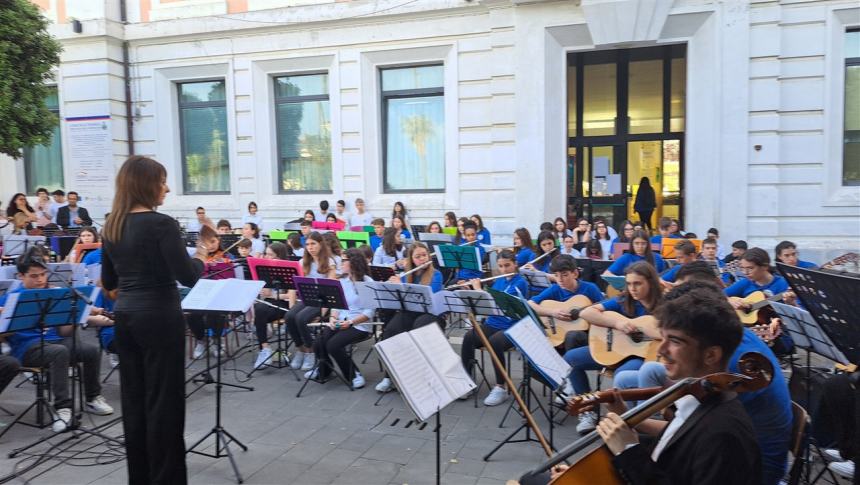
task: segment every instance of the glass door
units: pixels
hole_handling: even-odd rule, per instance
[[[627,202],[626,217],[631,220],[638,220],[639,216],[634,210],[635,200],[643,179],[647,177],[655,192],[657,208],[653,213],[651,219],[651,226],[655,227],[656,221],[661,217],[680,218],[681,210],[681,165],[680,161],[681,147],[681,140],[652,140],[631,142],[627,143],[627,159],[626,184]]]
[[[582,154],[579,164],[581,176],[579,180],[581,206],[577,212],[577,216],[583,216],[592,219],[597,216],[602,216],[611,225],[615,225],[625,218],[627,193],[625,189],[626,183],[624,170],[626,156],[622,145],[587,144],[576,150]]]

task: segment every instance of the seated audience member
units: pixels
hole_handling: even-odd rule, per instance
[[[319,204],[319,211],[314,215],[314,220],[318,222],[325,222],[329,209],[329,202],[326,200],[321,200]]]
[[[303,220],[299,223],[300,225],[300,242],[303,247],[306,243],[306,239],[311,232],[313,232],[312,225],[312,221]]]
[[[627,266],[639,261],[645,261],[655,267],[658,273],[664,271],[665,267],[665,263],[661,256],[653,252],[647,234],[643,231],[635,231],[631,239],[631,251],[620,256],[604,273],[606,275],[615,275],[619,276],[623,274]]]
[[[12,197],[6,210],[6,217],[10,219],[15,218],[18,214],[22,214],[15,219],[25,221],[25,230],[29,230],[33,229],[33,224],[39,220],[35,210],[28,202],[25,194],[21,193],[17,193]]]
[[[356,212],[350,216],[349,221],[350,227],[361,227],[371,225],[371,221],[375,218],[370,213],[365,211],[365,201],[361,198],[355,198],[355,206]]]
[[[609,231],[610,227],[601,219],[595,222],[595,228],[592,235],[592,239],[598,240],[601,248],[602,259],[606,260],[611,259],[611,242],[613,238]]]
[[[43,227],[52,223],[50,208],[51,208],[51,201],[47,188],[41,187],[36,190],[37,200],[34,207],[36,218],[35,225],[38,227]]]
[[[382,243],[383,238],[385,230],[385,223],[384,219],[380,218],[374,218],[371,224],[374,230],[374,233],[370,235],[369,240],[372,251],[376,251]]]
[[[233,233],[233,230],[231,224],[228,220],[224,219],[220,219],[216,225],[216,230],[217,234],[222,235],[228,235]]]
[[[592,326],[609,327],[625,334],[643,332],[647,337],[660,338],[654,330],[646,327],[640,328],[633,322],[634,318],[652,314],[661,302],[663,292],[657,272],[651,264],[639,260],[625,269],[626,286],[621,295],[598,303],[582,310],[579,315]],[[575,394],[590,392],[590,386],[586,370],[599,370],[602,366],[595,361],[588,346],[583,346],[567,351],[563,357],[571,365],[570,380]],[[578,432],[583,433],[593,430],[598,419],[595,412],[586,412],[579,416],[579,423],[576,428]],[[623,370],[636,370],[643,364],[643,358],[631,357],[615,368],[616,373]]]
[[[776,261],[791,266],[795,266],[801,268],[817,268],[816,264],[811,262],[805,261],[799,259],[798,252],[795,243],[788,241],[781,241],[775,248],[775,252],[774,252]]]
[[[574,246],[577,250],[582,251],[591,239],[591,225],[586,218],[580,218],[577,222],[577,226],[572,229],[572,234],[574,237]]]
[[[564,218],[558,216],[553,223],[553,230],[555,237],[560,242],[565,236],[572,235],[572,231],[567,228],[567,224]]]
[[[582,250],[582,257],[595,260],[608,260],[608,255],[603,252],[603,247],[599,241],[595,239],[591,239]]]
[[[575,258],[583,257],[579,250],[574,249],[574,237],[568,234],[564,236],[561,240],[561,245],[559,248],[559,253],[562,254],[571,256]]]
[[[346,204],[344,200],[338,200],[336,203],[335,215],[338,221],[345,224],[346,229],[349,229],[349,220],[350,214],[346,210]]]
[[[527,295],[528,290],[526,281],[517,271],[516,256],[510,250],[504,250],[499,253],[497,260],[499,274],[514,273],[507,277],[495,279],[491,286],[492,289],[520,297]],[[513,319],[505,316],[489,316],[480,325],[491,346],[490,351],[494,352],[500,361],[504,361],[504,351],[513,348],[513,343],[505,336],[504,331],[517,322]],[[484,347],[482,342],[473,328],[464,335],[461,348],[461,357],[464,368],[472,376],[475,360],[475,349]],[[508,392],[502,373],[497,367],[492,365],[495,375],[495,386],[483,401],[485,406],[496,406],[507,400]],[[472,280],[472,288],[479,290],[483,288],[479,280]]]
[[[69,392],[69,383],[68,372],[72,348],[75,352],[74,358],[83,364],[83,389],[86,401],[84,411],[99,415],[108,415],[113,413],[113,409],[102,396],[100,376],[101,356],[98,346],[81,340],[79,335],[73,345],[72,341],[73,331],[72,326],[50,327],[44,334],[45,346],[41,345],[41,333],[38,329],[18,331],[6,338],[14,358],[26,367],[45,367],[50,369],[51,377],[50,381],[56,413],[52,427],[54,432],[66,431],[72,417],[71,413],[72,397]],[[48,268],[41,257],[29,251],[17,259],[16,266],[18,277],[23,284],[11,293],[33,289],[48,288]],[[0,307],[4,306],[9,293],[0,297]]]
[[[260,231],[258,226],[252,222],[248,222],[243,225],[242,232],[243,239],[244,238],[251,241],[252,245],[251,255],[258,258],[261,257],[265,249],[265,244],[260,236]]]
[[[186,229],[189,232],[200,232],[202,226],[211,226],[214,230],[215,226],[211,219],[207,217],[205,208],[201,207],[196,207],[196,219],[188,223]]]
[[[597,232],[597,226],[601,224],[605,225],[608,233],[610,242],[614,239],[618,237],[618,233],[606,220],[603,216],[598,215],[593,217],[593,223],[592,238],[596,238]]]
[[[254,201],[250,201],[248,205],[248,213],[242,217],[241,223],[244,224],[251,222],[255,224],[262,230],[263,226],[263,219],[261,215],[259,215],[257,205]]]
[[[491,245],[491,235],[489,230],[484,226],[482,218],[479,214],[474,214],[469,218],[476,226],[476,233],[477,239],[479,244],[486,245]]]
[[[731,253],[723,259],[724,263],[729,263],[740,258],[748,248],[748,244],[743,240],[739,240],[732,243],[731,248]]]

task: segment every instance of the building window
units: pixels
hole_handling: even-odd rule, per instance
[[[183,194],[207,194],[230,193],[225,83],[222,79],[210,81],[178,83],[181,150],[182,158]]]
[[[331,143],[331,129],[328,74],[307,74],[274,78],[276,126],[277,133],[279,193],[294,192],[316,192],[329,193],[332,189]]]
[[[23,155],[27,194],[34,194],[39,187],[45,187],[52,191],[61,188],[64,184],[60,129],[58,93],[56,87],[52,87],[45,101],[46,107],[58,117],[57,122],[53,128],[51,138],[46,144],[33,147],[24,148]]]
[[[843,155],[843,165],[842,184],[848,186],[860,186],[860,29],[855,28],[847,31],[845,37],[845,89]]]
[[[443,65],[432,65],[385,69],[381,70],[383,128],[383,176],[385,192],[419,191],[423,192],[444,191],[445,171]]]

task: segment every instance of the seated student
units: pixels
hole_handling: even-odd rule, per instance
[[[408,311],[397,311],[392,314],[383,328],[381,340],[383,340],[394,336],[434,322],[444,329],[445,323],[443,319],[438,316],[427,313]],[[431,263],[423,268],[402,277],[395,275],[389,279],[388,283],[399,283],[418,284],[431,287],[434,293],[444,290],[442,274]],[[407,251],[403,269],[407,272],[419,267],[430,261],[431,257],[427,246],[417,240]],[[379,392],[388,392],[394,386],[386,373],[383,378],[374,389]]]
[[[528,229],[522,227],[515,230],[512,238],[513,248],[513,252],[516,258],[516,263],[518,267],[523,265],[535,258],[534,246]]]
[[[571,230],[574,237],[574,247],[581,252],[585,247],[589,240],[591,240],[591,225],[586,218],[579,218],[576,227]]]
[[[608,255],[603,251],[603,247],[597,239],[591,239],[584,247],[581,252],[581,257],[590,259],[595,260],[609,260]]]
[[[337,218],[337,216],[333,213],[329,213],[326,215],[325,222],[327,223],[331,223],[336,224],[340,222]]]
[[[356,198],[354,203],[356,212],[349,217],[349,227],[361,227],[369,225],[374,218],[369,212],[365,212],[365,201],[361,198]]]
[[[722,260],[718,258],[718,244],[716,240],[711,238],[708,238],[702,241],[702,250],[700,256],[701,260],[706,261],[714,261],[720,269],[724,268],[725,264]],[[724,285],[729,285],[732,281],[732,277],[726,272],[721,272],[720,278]]]
[[[409,222],[408,211],[403,203],[397,200],[394,204],[392,211],[392,220],[396,216],[401,216],[404,224],[404,228],[409,228]]]
[[[817,268],[816,264],[811,262],[805,261],[799,259],[798,252],[795,243],[785,240],[787,241],[781,241],[775,248],[775,252],[774,252],[776,261],[791,266],[795,266],[801,268]]]
[[[247,207],[248,211],[247,214],[243,215],[241,221],[243,225],[248,222],[254,222],[261,230],[263,227],[263,220],[262,216],[258,212],[258,207],[255,201],[250,201]]]
[[[607,260],[611,259],[612,236],[609,230],[611,228],[601,219],[595,221],[595,228],[592,234],[592,239],[595,239],[599,241],[601,248],[602,259]]]
[[[233,232],[231,224],[228,220],[224,219],[220,219],[216,225],[216,230],[217,234],[221,235],[225,235],[232,234]]]
[[[476,226],[476,233],[479,244],[486,245],[491,245],[491,235],[489,230],[484,226],[482,218],[479,214],[473,214],[470,219]]]
[[[382,244],[374,251],[373,265],[380,266],[390,266],[398,269],[402,269],[405,263],[404,258],[405,249],[399,239],[399,231],[394,228],[390,227],[384,229]]]
[[[316,215],[314,211],[309,209],[304,212],[302,220],[312,223],[316,220]]]
[[[329,204],[327,200],[321,200],[319,203],[320,210],[314,215],[314,220],[318,222],[325,222],[328,212],[329,208]]]
[[[258,226],[252,222],[248,222],[243,225],[242,232],[243,237],[251,241],[252,245],[251,254],[254,257],[261,257],[265,250],[265,244],[260,237],[260,231]]]
[[[292,369],[311,370],[315,365],[315,356],[313,352],[313,340],[308,324],[314,320],[321,317],[321,308],[306,306],[303,302],[299,302],[291,306],[285,317],[288,331],[296,347],[296,351],[291,360],[290,365]],[[304,277],[336,279],[336,264],[328,245],[319,232],[314,231],[308,235],[302,260]]]
[[[688,240],[684,239],[679,241],[674,245],[677,263],[676,265],[661,275],[661,281],[665,283],[663,287],[670,288],[675,283],[677,273],[683,265],[690,263],[696,260],[697,257],[695,245]]]
[[[332,257],[335,261],[337,274],[341,274],[341,268],[344,250],[335,232],[326,232],[322,234],[324,240],[328,246]]]
[[[730,263],[730,262],[741,258],[748,248],[748,244],[743,240],[739,240],[732,243],[731,248],[731,253],[723,259],[724,263]]]
[[[634,232],[634,227],[632,222],[628,220],[624,220],[620,225],[621,229],[621,234],[617,237],[612,240],[610,246],[610,255],[614,254],[614,248],[616,243],[630,243]]]
[[[662,244],[662,239],[665,238],[681,239],[683,237],[678,234],[672,232],[673,222],[671,218],[665,217],[661,217],[658,221],[658,229],[659,233],[650,238],[650,243]]]
[[[372,221],[371,225],[372,225],[374,230],[374,234],[371,234],[369,239],[370,245],[373,251],[376,251],[380,246],[382,242],[384,234],[385,228],[385,220],[381,218],[377,218]]]
[[[581,311],[580,316],[592,325],[613,328],[625,334],[641,331],[647,332],[649,329],[639,329],[632,322],[634,318],[651,314],[661,302],[662,290],[657,272],[652,265],[641,261],[628,266],[625,271],[626,286],[622,294],[614,298],[602,301]],[[598,370],[602,367],[593,359],[588,345],[567,351],[563,357],[572,367],[569,377],[575,394],[591,392],[586,370]],[[597,421],[597,415],[593,412],[587,412],[580,415],[576,430],[582,434],[594,429]],[[626,360],[614,369],[618,372],[624,370],[636,370],[642,365],[643,359],[634,357]],[[660,335],[647,335],[658,339]]]
[[[643,231],[635,231],[631,239],[631,251],[624,254],[615,261],[604,273],[606,275],[623,275],[626,267],[638,261],[645,261],[654,266],[658,273],[665,271],[665,263],[661,256],[653,252],[647,234]]]
[[[719,230],[714,227],[710,227],[706,233],[706,237],[717,241],[717,258],[721,260],[725,258],[726,256],[725,250],[723,246],[719,244]]]
[[[312,221],[303,220],[299,223],[300,227],[300,245],[304,246],[307,237],[313,230],[312,225]]]
[[[304,253],[304,249],[302,240],[302,236],[297,233],[290,233],[287,238],[287,245],[293,256],[302,257]]]
[[[682,230],[680,226],[680,220],[673,218],[671,220],[670,228],[669,226],[670,233],[682,238],[686,237],[686,232]]]
[[[757,391],[738,394],[738,399],[751,419],[755,436],[761,451],[763,470],[762,485],[777,485],[785,473],[791,428],[793,422],[791,400],[786,382],[781,372],[775,372],[769,384],[763,389]],[[615,375],[614,386],[620,389],[661,386],[667,387],[674,383],[668,378],[665,365],[661,362],[647,362],[637,371],[624,371]],[[677,280],[679,285],[664,298],[668,301],[677,298],[689,291],[702,289],[720,295],[721,285],[709,268],[694,268],[694,262],[679,271]],[[768,358],[775,369],[779,369],[779,362],[769,347],[752,331],[745,326],[741,342],[729,359],[728,372],[739,373],[738,360],[746,352],[757,352]]]
[[[253,305],[254,322],[257,339],[260,350],[254,364],[254,369],[260,368],[270,361],[273,354],[268,337],[268,324],[284,317],[289,305],[287,301],[290,297],[290,292],[286,291],[277,292],[271,289],[264,288],[261,293],[262,297],[271,304],[281,307],[283,311],[259,302]],[[263,259],[276,260],[286,260],[288,255],[287,246],[279,242],[274,242],[265,249]]]
[[[444,231],[442,231],[442,227],[438,221],[432,221],[428,224],[426,229],[427,233],[436,234],[440,234]]]
[[[491,285],[492,289],[516,296],[523,297],[527,294],[527,282],[517,271],[517,265],[514,253],[508,250],[502,250],[497,257],[497,263],[499,274],[506,274],[513,273],[513,275],[497,279]],[[504,331],[517,322],[507,316],[489,316],[480,325],[491,346],[490,351],[494,352],[500,361],[504,361],[504,351],[513,348],[513,343],[505,336]],[[461,358],[464,368],[472,376],[475,360],[475,350],[484,346],[477,334],[473,328],[464,335],[461,348]],[[495,375],[495,386],[483,401],[485,406],[495,406],[507,400],[508,393],[502,373],[496,366],[492,365]],[[482,286],[479,280],[472,280],[472,289],[481,290]]]
[[[338,221],[345,224],[346,229],[349,229],[349,222],[350,214],[346,210],[346,204],[344,200],[338,200],[336,203],[335,216]]]
[[[612,240],[619,236],[617,231],[609,224],[603,216],[596,215],[598,216],[594,216],[593,221],[594,230],[592,230],[592,238],[595,238],[597,233],[597,226],[602,223],[606,226],[609,235],[609,239]]]
[[[305,378],[318,379],[326,379],[331,372],[333,360],[338,365],[344,378],[352,382],[352,387],[356,389],[364,387],[366,381],[349,357],[347,349],[351,344],[365,340],[374,328],[366,323],[372,320],[374,311],[370,308],[363,308],[355,283],[374,281],[368,274],[369,268],[362,252],[357,247],[345,250],[342,270],[344,274],[340,280],[349,310],[333,309],[327,324],[323,328],[314,345],[317,366],[305,374]]]
[[[358,246],[358,248],[365,257],[368,265],[371,265],[374,254],[374,253],[370,246],[365,244]]]
[[[521,266],[521,269],[532,271],[539,271],[545,273],[550,273],[550,264],[553,258],[559,254],[554,234],[552,231],[541,231],[538,236],[534,259],[541,258],[534,263],[530,262]],[[544,288],[529,285],[529,295],[534,295],[540,293]]]
[[[479,252],[480,261],[482,262],[486,253],[481,243],[476,243],[477,239],[477,226],[474,222],[467,220],[463,226],[463,233],[465,241],[462,245],[469,245],[476,246]],[[483,270],[477,270],[462,268],[460,268],[457,273],[456,278],[460,284],[475,278],[481,278],[483,274]]]
[[[770,259],[768,254],[764,249],[754,247],[747,250],[740,259],[740,269],[746,275],[724,290],[725,296],[743,298],[756,291],[769,292],[774,295],[786,292],[790,289],[788,282],[780,275],[771,273],[770,266]],[[730,300],[731,305],[738,310],[749,308],[749,305],[737,300]],[[789,302],[793,303],[793,298],[788,298]]]
[[[101,354],[97,345],[84,341],[77,336],[73,346],[72,340],[73,330],[71,326],[51,327],[45,331],[44,337],[45,345],[41,346],[41,333],[39,329],[17,331],[6,338],[11,348],[11,355],[25,367],[50,367],[51,377],[50,381],[56,412],[52,426],[52,430],[57,433],[65,431],[72,418],[71,409],[73,396],[69,392],[69,381],[68,374],[71,352],[76,352],[74,358],[83,364],[83,389],[86,399],[84,411],[98,415],[108,415],[115,412],[101,394],[100,370],[101,366]],[[17,259],[16,266],[18,277],[23,283],[17,289],[0,296],[0,311],[6,302],[8,294],[33,289],[48,288],[48,268],[37,252],[28,251]]]
[[[559,253],[577,258],[583,257],[579,250],[574,248],[574,237],[569,234],[563,237],[561,241],[561,246],[559,249]]]
[[[99,238],[98,231],[92,227],[82,227],[75,242],[75,247],[79,244],[90,244],[99,243]],[[64,260],[64,262],[68,262],[75,263],[78,256],[74,246]]]
[[[447,211],[444,215],[443,221],[446,228],[451,227],[458,227],[458,219],[455,213],[451,211]]]
[[[545,231],[554,232],[554,227],[553,223],[546,221],[548,222],[543,222],[539,227],[539,233]]]
[[[573,234],[571,230],[567,228],[567,224],[564,218],[558,216],[553,223],[554,234],[557,240],[560,241],[566,236]]]
[[[401,239],[412,239],[412,233],[407,229],[405,220],[402,215],[397,214],[392,217],[391,224],[392,222],[392,227],[400,231]]]

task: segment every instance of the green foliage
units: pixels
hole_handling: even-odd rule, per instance
[[[45,83],[51,79],[51,68],[58,64],[61,47],[47,32],[48,21],[41,15],[37,7],[27,0],[0,0],[0,152],[17,158],[24,147],[49,143],[53,128],[57,122],[56,116],[45,107],[45,98],[51,93]]]

